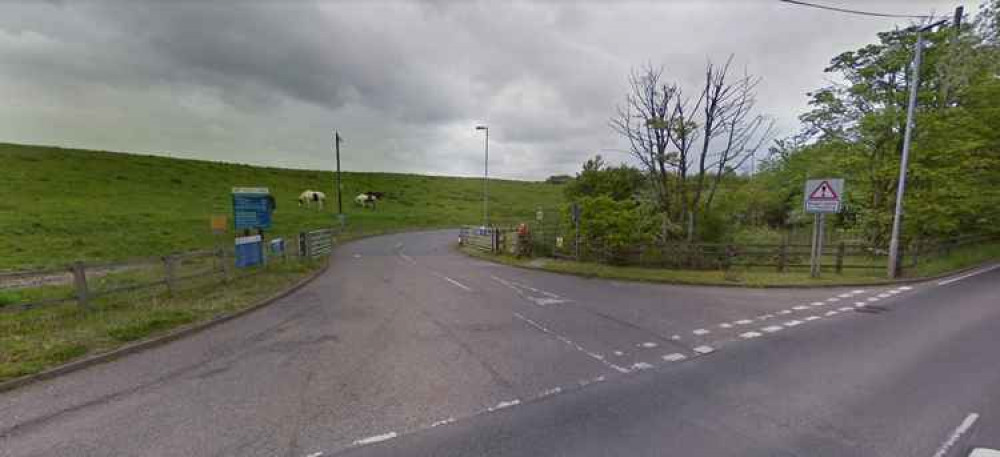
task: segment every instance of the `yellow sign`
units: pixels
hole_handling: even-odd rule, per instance
[[[226,231],[228,224],[227,215],[211,215],[211,228],[214,233],[223,233]]]

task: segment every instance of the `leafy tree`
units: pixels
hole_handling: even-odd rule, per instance
[[[596,158],[588,159],[584,164],[581,172],[565,187],[565,193],[569,200],[576,200],[584,197],[607,196],[613,200],[620,201],[634,200],[642,191],[645,184],[645,179],[641,171],[636,168],[623,164],[616,166],[608,166],[601,156],[597,154]]]

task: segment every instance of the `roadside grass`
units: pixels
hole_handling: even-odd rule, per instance
[[[231,224],[231,187],[262,186],[270,188],[278,206],[268,237],[282,236],[292,240],[299,231],[333,226],[338,223],[334,172],[285,169],[141,155],[0,143],[0,220],[0,271],[60,265],[76,260],[98,261],[161,255],[173,252],[211,248],[216,241],[209,229],[209,217],[214,213],[229,215]],[[343,176],[343,204],[349,236],[407,229],[455,227],[480,220],[482,212],[482,179],[405,174],[345,172]],[[490,179],[490,219],[501,224],[533,219],[536,206],[554,207],[563,203],[563,186],[547,183]],[[298,208],[297,196],[305,189],[320,190],[328,195],[324,210]],[[363,191],[383,191],[386,197],[374,210],[358,207],[352,198]],[[219,239],[231,240],[232,232]]]
[[[753,287],[857,285],[887,283],[883,269],[844,269],[841,274],[834,273],[832,268],[825,268],[820,278],[811,278],[807,267],[791,267],[785,272],[777,272],[774,267],[760,267],[734,266],[727,271],[719,270],[691,270],[622,266],[546,258],[518,258],[508,255],[492,255],[473,248],[460,248],[464,252],[475,257],[508,265],[587,277],[636,281],[696,285],[715,285]],[[1000,243],[957,249],[948,255],[928,260],[907,271],[906,279],[933,276],[977,265],[990,260],[1000,259]]]
[[[173,296],[168,296],[163,286],[109,295],[93,300],[91,311],[83,310],[74,302],[0,314],[0,381],[35,373],[86,355],[107,351],[127,343],[155,336],[184,325],[203,321],[245,308],[260,300],[284,290],[322,266],[318,261],[290,261],[273,263],[265,268],[247,271],[227,283],[219,282],[220,276],[205,276],[186,281]],[[119,275],[131,281],[147,280],[150,272],[129,272]],[[118,285],[127,281],[119,278]]]
[[[933,276],[981,264],[993,260],[1000,260],[1000,242],[956,248],[947,255],[935,257],[921,262],[914,268],[907,273],[919,277]]]

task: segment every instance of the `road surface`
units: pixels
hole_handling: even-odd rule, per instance
[[[0,395],[0,456],[154,455],[158,456],[481,455],[684,455],[935,456],[950,440],[952,453],[972,444],[1000,446],[1000,304],[999,269],[944,284],[827,289],[749,289],[658,285],[596,280],[517,269],[470,258],[454,251],[454,230],[373,237],[337,249],[329,271],[308,286],[266,308],[187,339]]]

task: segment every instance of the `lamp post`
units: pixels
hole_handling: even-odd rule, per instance
[[[485,137],[484,146],[485,150],[484,171],[483,196],[484,226],[489,226],[488,199],[488,172],[489,130],[488,126],[483,125],[479,125],[474,128],[477,130],[481,130],[485,132]]]

